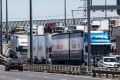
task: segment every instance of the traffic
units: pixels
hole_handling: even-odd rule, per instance
[[[33,54],[33,60],[32,60],[34,64],[49,64],[49,63],[53,65],[83,65],[87,66],[88,64],[88,36],[87,27],[86,25],[72,26],[70,28],[70,32],[69,29],[65,29],[64,27],[57,29],[58,25],[58,23],[46,23],[46,24],[42,26],[38,26],[34,25],[33,32],[33,49],[32,48]],[[91,49],[90,62],[92,66],[97,67],[104,67],[108,68],[111,67],[118,68],[119,62],[119,56],[111,54],[110,55],[111,50],[111,46],[112,46],[109,34],[109,21],[106,19],[102,21],[93,21],[92,24],[92,30],[90,34],[91,36]],[[24,64],[30,63],[30,43],[29,38],[30,40],[29,31],[29,27],[23,26],[18,26],[20,27],[13,28],[10,33],[11,33],[9,37],[10,37],[10,45],[9,56],[7,57],[20,59],[23,63]],[[101,22],[101,26],[100,24],[97,24]],[[107,25],[102,25],[105,24]]]

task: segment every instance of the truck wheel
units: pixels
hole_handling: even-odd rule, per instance
[[[21,71],[23,71],[23,69],[18,70]]]
[[[10,71],[10,69],[7,70]]]
[[[10,71],[10,69],[5,69],[5,71]]]
[[[5,67],[5,71],[8,71],[8,68]]]
[[[5,69],[5,71],[8,71],[8,69]]]

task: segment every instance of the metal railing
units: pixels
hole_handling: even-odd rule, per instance
[[[100,67],[92,69],[93,77],[97,77],[97,74],[99,78],[100,76],[100,78],[104,76],[107,78],[111,77],[114,78],[120,78],[120,69],[118,68],[106,68]]]
[[[120,69],[118,68],[109,68],[97,67],[93,67],[89,68],[89,69],[88,71],[88,67],[84,66],[79,66],[65,65],[45,65],[39,64],[41,65],[35,64],[30,65],[32,64],[24,64],[23,69],[25,71],[41,72],[56,73],[71,74],[80,75],[84,74],[85,75],[90,75],[94,77],[98,77],[97,76],[100,78],[104,77],[103,76],[107,78],[116,78],[120,77]]]
[[[87,73],[87,67],[83,66],[85,67],[79,66],[65,65],[39,65],[35,64],[29,65],[31,64],[25,64],[23,67],[24,71],[29,71],[42,72],[46,72],[55,73],[59,73],[72,74],[83,74]],[[91,71],[92,73],[92,68]]]

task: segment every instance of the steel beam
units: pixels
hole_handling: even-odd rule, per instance
[[[94,6],[90,6],[90,10],[105,10],[116,9],[120,9],[120,5],[105,5],[107,6],[103,5],[98,5],[100,6],[96,5],[92,5]]]

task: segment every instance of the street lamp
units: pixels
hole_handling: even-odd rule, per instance
[[[9,28],[8,23],[8,0],[6,0],[6,36],[5,34],[6,38],[7,41],[6,42],[8,43],[9,36],[8,31]]]
[[[30,11],[30,62],[32,65],[33,61],[33,53],[32,46],[33,48],[32,44],[33,46],[33,42],[32,38],[33,40],[32,35],[33,35],[32,32],[32,24],[33,26],[32,19],[32,0],[28,1],[31,3],[29,3]]]
[[[0,0],[0,39],[1,37],[0,42],[0,53],[3,54],[2,51],[3,51],[2,46],[2,0]]]
[[[66,21],[66,0],[64,0],[64,20],[65,28],[67,26]]]

